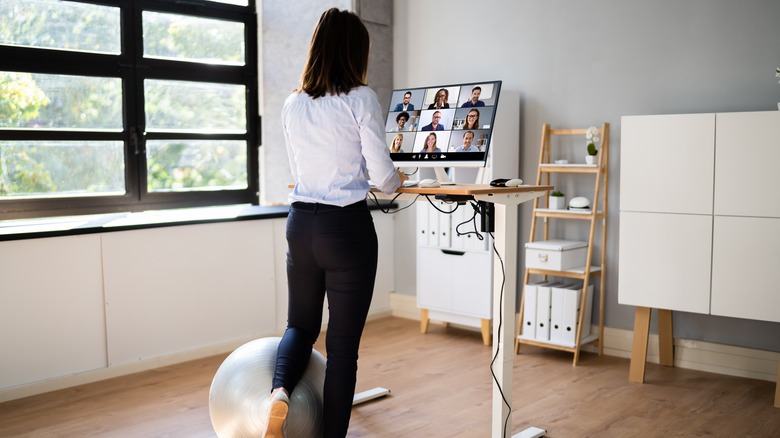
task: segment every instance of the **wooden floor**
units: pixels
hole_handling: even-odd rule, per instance
[[[571,354],[525,346],[515,362],[513,434],[531,425],[548,429],[548,437],[780,437],[780,409],[772,407],[775,383],[647,364],[646,384],[628,383],[628,360],[584,353],[578,366],[571,367]],[[491,391],[490,348],[483,346],[479,332],[432,325],[427,335],[420,335],[417,322],[389,317],[368,323],[361,352],[358,391],[384,386],[392,391],[391,395],[354,408],[349,437],[449,437],[478,438],[490,436]],[[0,437],[187,437],[216,437],[209,420],[208,397],[210,382],[224,355],[0,404]]]

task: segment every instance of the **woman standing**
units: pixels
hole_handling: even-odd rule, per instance
[[[265,437],[282,437],[288,409],[289,397],[305,371],[313,346],[320,332],[323,303],[327,296],[330,317],[326,334],[327,364],[323,393],[325,438],[344,437],[347,433],[356,381],[358,350],[373,291],[377,265],[377,236],[365,198],[369,189],[366,172],[381,191],[387,194],[393,193],[407,177],[394,168],[384,137],[384,118],[375,93],[365,85],[368,62],[369,36],[365,26],[355,14],[333,8],[324,12],[314,30],[307,60],[298,89],[286,100],[282,112],[282,122],[292,174],[296,181],[290,197],[292,203],[287,222],[288,325],[279,346]]]

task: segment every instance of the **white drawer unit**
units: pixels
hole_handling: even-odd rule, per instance
[[[575,268],[584,267],[587,255],[587,242],[562,240],[548,240],[544,241],[527,242],[525,245],[526,249],[526,267],[531,268],[561,271]]]

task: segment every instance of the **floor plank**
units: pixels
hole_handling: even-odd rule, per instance
[[[570,353],[525,346],[515,362],[513,395],[515,403],[512,426],[513,434],[531,425],[547,429],[550,438],[589,437],[780,437],[780,409],[773,407],[775,383],[648,364],[645,384],[628,383],[629,361],[619,358],[583,353],[578,367],[572,367]],[[432,324],[426,335],[419,334],[419,322],[395,318],[369,321],[363,341],[358,379],[358,392],[380,386],[391,389],[391,395],[354,408],[349,437],[490,437],[491,389],[490,348],[483,345],[479,332]],[[226,355],[221,355],[0,404],[0,437],[106,437],[119,438],[162,437],[215,438],[208,414],[208,393],[212,377]],[[324,335],[316,346],[323,351]]]

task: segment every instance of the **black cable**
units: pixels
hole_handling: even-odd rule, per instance
[[[391,206],[389,204],[387,209],[382,208],[377,197],[375,193],[369,191],[368,194],[370,196],[371,200],[379,209],[381,211],[386,214],[394,214],[404,210],[415,204],[417,200],[421,195],[418,194],[407,206],[393,210],[390,209]],[[391,204],[396,201],[396,199],[402,194],[398,192],[389,202]]]

